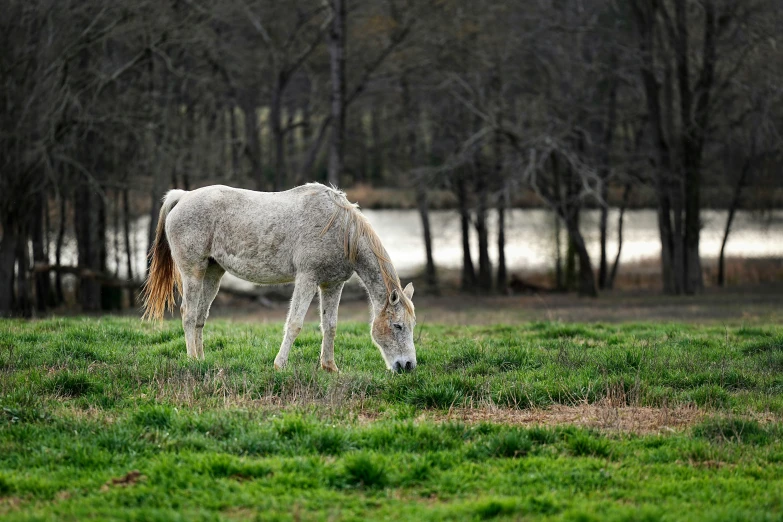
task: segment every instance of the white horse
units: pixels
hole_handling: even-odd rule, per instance
[[[286,365],[292,344],[301,330],[307,310],[317,289],[320,293],[322,341],[321,366],[328,371],[338,371],[334,358],[337,311],[344,283],[355,271],[366,287],[372,307],[371,335],[389,369],[396,371],[411,371],[416,365],[413,331],[415,324],[412,283],[403,290],[387,252],[367,220],[342,192],[319,184],[308,184],[285,192],[266,193],[215,185],[192,191],[171,190],[164,197],[151,254],[151,266],[144,290],[145,319],[161,319],[166,308],[173,311],[175,283],[182,294],[181,312],[189,357],[204,358],[202,332],[212,302],[217,294],[222,276],[226,272],[257,284],[295,283],[282,343],[274,362],[276,370]]]

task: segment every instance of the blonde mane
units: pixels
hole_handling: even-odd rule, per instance
[[[358,204],[349,202],[344,192],[332,187],[327,189],[329,196],[337,207],[321,232],[321,236],[327,233],[335,223],[340,215],[343,214],[344,246],[345,257],[352,263],[356,263],[358,257],[360,241],[365,238],[378,263],[383,281],[389,295],[393,290],[397,290],[401,302],[409,315],[414,316],[414,311],[410,300],[405,297],[399,278],[386,250],[383,246],[380,239],[365,216],[360,212]]]

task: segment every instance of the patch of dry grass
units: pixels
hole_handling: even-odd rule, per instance
[[[570,425],[598,429],[602,431],[643,435],[652,434],[662,434],[682,431],[702,421],[706,417],[706,412],[694,406],[680,406],[673,408],[636,407],[628,406],[613,406],[606,404],[584,404],[572,406],[556,405],[547,408],[515,409],[486,407],[480,408],[455,408],[445,412],[425,412],[420,418],[438,421],[458,421],[472,424],[483,422],[499,424],[523,426],[559,426]]]

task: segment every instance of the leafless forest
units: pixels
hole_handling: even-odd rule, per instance
[[[406,189],[414,193],[427,248],[426,278],[432,288],[438,284],[428,216],[433,191],[450,191],[461,218],[463,241],[462,289],[476,293],[504,292],[510,280],[504,257],[506,210],[525,199],[553,212],[569,239],[553,263],[556,287],[593,295],[612,287],[618,264],[606,247],[608,207],[620,207],[618,231],[622,235],[622,213],[636,193],[645,191],[658,212],[663,290],[674,295],[700,292],[705,281],[699,253],[701,208],[728,208],[724,243],[737,208],[771,208],[781,204],[783,151],[783,3],[779,0],[493,0],[480,2],[460,0],[124,0],[2,0],[0,25],[0,315],[28,315],[63,303],[63,279],[76,276],[78,301],[84,311],[104,309],[125,292],[135,294],[145,275],[132,267],[129,224],[143,213],[151,216],[150,241],[163,193],[169,188],[193,188],[218,182],[258,190],[283,190],[308,181]],[[587,207],[601,209],[601,256],[590,258],[580,227],[580,212]],[[68,234],[76,237],[78,264],[63,263],[62,244]],[[487,218],[494,212],[500,225],[497,234],[488,233]],[[469,230],[478,232],[478,251],[470,252]],[[110,249],[116,257],[114,273],[106,267]],[[498,263],[490,263],[490,244],[499,251]]]

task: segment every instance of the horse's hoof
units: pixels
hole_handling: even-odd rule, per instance
[[[335,361],[331,361],[327,362],[322,362],[321,364],[322,368],[328,372],[333,373],[337,373],[340,371],[334,362]]]
[[[274,365],[274,369],[277,371],[279,371],[283,370],[284,366],[285,365],[280,364],[277,362],[275,362]]]

